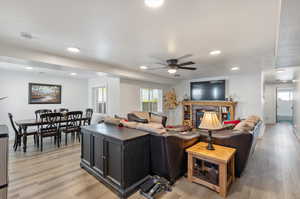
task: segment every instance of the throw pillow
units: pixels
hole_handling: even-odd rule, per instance
[[[253,128],[253,126],[248,123],[244,121],[241,122],[234,127],[233,131],[248,132],[250,132]]]
[[[261,120],[260,117],[253,115],[251,117],[250,115],[247,119],[246,117],[246,121],[250,121],[256,123]]]
[[[249,121],[245,120],[244,123],[246,123],[250,128],[251,126],[251,130],[255,127],[256,123],[252,121]]]
[[[119,125],[121,121],[121,120],[116,118],[110,117],[109,116],[104,118],[104,122],[108,124]]]
[[[238,120],[231,120],[229,121],[224,121],[224,124],[231,124],[236,125],[242,121]]]

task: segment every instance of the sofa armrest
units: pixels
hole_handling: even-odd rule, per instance
[[[235,148],[237,151],[235,159],[236,168],[236,173],[237,177],[240,177],[247,164],[247,162],[249,158],[253,142],[253,135],[249,133],[237,132],[233,132],[229,130],[228,130],[219,135],[216,132],[213,136],[213,143],[219,145],[227,147]],[[201,137],[202,139],[206,140],[206,136],[202,134]]]

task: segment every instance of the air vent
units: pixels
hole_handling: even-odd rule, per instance
[[[33,39],[33,36],[29,33],[25,32],[21,32],[20,35],[22,38],[29,39]]]

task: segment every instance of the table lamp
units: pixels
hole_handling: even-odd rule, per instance
[[[208,130],[209,134],[208,140],[208,144],[207,149],[210,150],[215,150],[212,143],[212,131],[214,130],[218,130],[222,128],[222,126],[217,116],[216,112],[205,112],[200,125],[199,127],[200,129],[204,129]]]

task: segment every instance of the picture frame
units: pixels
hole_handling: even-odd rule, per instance
[[[31,104],[61,104],[62,86],[60,85],[51,84],[35,83],[29,83],[28,90],[28,103]]]

